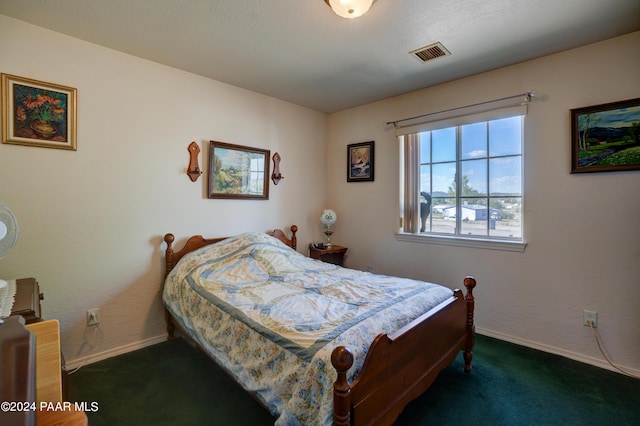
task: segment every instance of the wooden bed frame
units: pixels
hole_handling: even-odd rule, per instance
[[[334,384],[334,425],[349,425],[392,424],[408,403],[423,393],[435,380],[439,372],[451,364],[459,352],[463,351],[465,372],[470,372],[473,353],[475,331],[474,320],[474,301],[473,290],[477,283],[473,277],[468,276],[463,280],[467,291],[465,296],[460,289],[454,290],[453,298],[419,317],[393,334],[379,334],[372,343],[360,372],[350,384],[347,379],[347,372],[352,366],[354,360],[351,350],[341,345],[332,351],[331,362],[337,373],[337,379]],[[199,235],[189,238],[184,247],[178,251],[174,251],[172,245],[175,240],[173,234],[165,234],[164,239],[167,245],[165,255],[165,278],[183,256],[192,251],[204,246],[218,242],[227,238],[206,239]],[[281,229],[268,233],[296,250],[298,227],[294,225],[290,228],[292,236],[290,240]],[[165,308],[169,341],[173,339],[176,326],[184,337],[189,336]]]

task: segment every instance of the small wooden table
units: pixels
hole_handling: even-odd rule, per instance
[[[58,409],[56,403],[63,403],[63,376],[62,359],[60,345],[60,328],[58,320],[49,320],[34,323],[27,325],[27,329],[36,336],[36,387],[35,398],[39,408],[42,408],[39,403],[45,403],[45,409],[40,409],[35,413],[36,426],[86,426],[88,422],[86,414],[74,405],[69,403],[63,410]]]
[[[334,245],[330,248],[318,249],[309,244],[310,256],[311,258],[318,259],[324,262],[335,264],[340,266],[344,266],[344,258],[346,253],[348,249],[342,246]]]
[[[62,393],[61,366],[60,329],[58,320],[49,320],[34,323],[27,325],[27,329],[36,336],[36,401],[59,402],[63,400]]]

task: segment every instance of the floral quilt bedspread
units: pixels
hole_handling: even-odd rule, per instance
[[[337,375],[330,362],[331,350],[343,344],[351,349],[355,358],[354,366],[349,372],[350,379],[356,376],[363,362],[370,344],[379,333],[391,333],[440,303],[452,297],[452,290],[430,283],[351,270],[305,257],[274,238],[262,233],[247,233],[204,247],[185,256],[167,277],[163,295],[164,304],[186,331],[195,339],[248,391],[256,395],[277,419],[278,425],[323,425],[332,423],[332,387]]]

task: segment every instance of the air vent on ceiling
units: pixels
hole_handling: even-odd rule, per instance
[[[439,42],[432,44],[415,50],[409,53],[419,60],[419,61],[424,62],[430,61],[438,58],[451,55],[451,53]]]

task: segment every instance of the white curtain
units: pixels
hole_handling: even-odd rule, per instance
[[[420,188],[419,168],[414,165],[419,164],[420,137],[419,133],[402,135],[404,148],[404,163],[403,167],[404,173],[403,225],[403,231],[410,233],[417,233],[420,225],[419,208],[419,198],[418,196]]]

